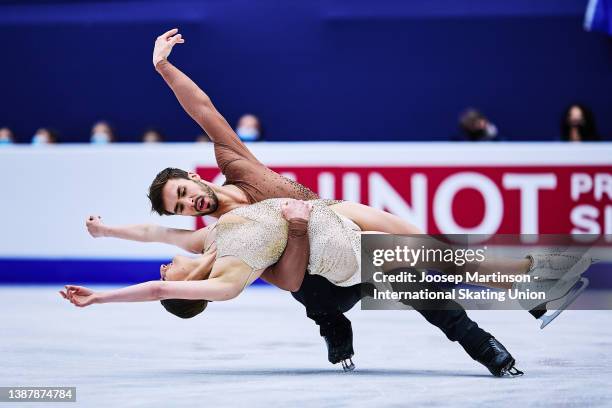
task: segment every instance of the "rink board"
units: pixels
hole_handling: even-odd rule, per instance
[[[503,233],[610,233],[612,229],[612,144],[510,143],[467,144],[447,143],[266,143],[248,145],[262,162],[281,173],[310,187],[322,197],[357,201],[394,213],[430,233],[498,234]],[[194,229],[214,220],[186,217],[160,217],[149,212],[150,205],[146,196],[147,188],[156,173],[164,167],[171,166],[197,172],[207,179],[222,184],[223,178],[216,166],[212,144],[188,144],[149,146],[124,144],[109,146],[67,145],[36,149],[28,145],[0,149],[0,171],[7,176],[0,183],[5,193],[0,201],[3,233],[0,242],[0,283],[62,282],[67,278],[83,281],[113,283],[142,280],[158,276],[158,265],[181,251],[168,245],[125,242],[113,239],[93,239],[85,232],[84,221],[89,214],[100,214],[107,224],[157,223],[178,228]]]

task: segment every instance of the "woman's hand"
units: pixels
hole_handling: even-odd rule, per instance
[[[184,39],[183,39],[181,34],[177,34],[179,30],[175,28],[166,32],[158,37],[155,42],[153,54],[153,65],[155,66],[161,61],[167,59],[171,52],[174,45],[184,43]]]
[[[309,202],[298,200],[293,199],[289,199],[281,205],[282,216],[288,221],[295,219],[302,219],[308,221],[313,207],[311,203]]]
[[[89,233],[93,238],[97,238],[106,236],[106,225],[104,225],[100,216],[91,215],[86,218],[86,227]]]
[[[63,298],[69,300],[73,304],[78,307],[83,307],[88,306],[92,304],[97,303],[97,294],[90,289],[83,287],[71,285],[65,285],[65,291],[60,291],[59,293]]]

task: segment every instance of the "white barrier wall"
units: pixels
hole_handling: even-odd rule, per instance
[[[429,143],[280,143],[276,144],[253,144],[249,146],[262,162],[307,185],[324,197],[360,201],[398,214],[430,232],[457,233],[569,233],[573,232],[612,233],[612,144],[510,143],[473,144]],[[0,257],[53,258],[164,258],[175,254],[177,250],[167,246],[124,242],[112,239],[91,239],[85,230],[84,221],[87,214],[100,214],[108,224],[152,222],[182,228],[196,228],[195,219],[187,217],[160,217],[149,212],[150,206],[146,197],[147,187],[159,170],[169,166],[197,171],[205,177],[220,182],[211,144],[168,144],[152,146],[138,144],[106,146],[77,145],[36,148],[25,146],[0,148],[1,193],[0,210],[2,233],[0,240]]]

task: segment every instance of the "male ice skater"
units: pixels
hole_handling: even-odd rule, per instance
[[[272,171],[259,162],[240,140],[203,91],[187,76],[167,61],[173,46],[185,42],[176,28],[157,38],[153,54],[153,65],[171,89],[186,112],[206,131],[213,143],[218,166],[228,181],[221,187],[201,179],[198,175],[175,169],[166,169],[159,173],[150,186],[149,195],[153,210],[162,215],[219,216],[235,208],[271,198],[290,198],[305,200],[317,198],[316,194],[307,188]],[[317,323],[328,347],[328,360],[333,363],[342,362],[344,367],[352,368],[351,358],[353,354],[351,322],[343,315],[364,295],[359,285],[347,288],[336,287],[322,277],[305,273],[303,264],[298,275],[291,264],[297,257],[290,254],[299,250],[299,242],[304,240],[307,224],[297,221],[289,227],[294,231],[283,256],[276,265],[261,276],[282,288],[292,290],[293,296],[306,307],[307,315]],[[485,366],[495,375],[504,375],[515,361],[498,341],[469,318],[460,305],[454,302],[445,302],[436,310],[418,310],[428,321],[440,328],[451,341],[458,341],[471,357]],[[171,243],[190,250],[205,244],[206,228],[199,233],[147,226],[106,227],[95,217],[87,222],[93,236],[112,236],[120,238]],[[406,228],[406,222],[389,213],[376,229],[388,233],[413,234],[421,232],[413,227]],[[190,301],[176,301],[165,305],[168,310],[185,318],[184,311],[190,309]],[[304,277],[299,287],[293,286],[296,281],[286,275]]]

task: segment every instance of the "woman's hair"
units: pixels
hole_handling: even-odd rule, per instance
[[[162,306],[170,313],[181,318],[186,319],[194,317],[203,312],[206,308],[209,302],[208,300],[167,299],[161,301]],[[212,263],[214,263],[215,256],[208,256],[205,254],[197,258],[200,262],[196,263],[184,279],[186,281],[199,281],[208,279],[212,267]]]
[[[194,317],[203,312],[206,308],[208,304],[208,300],[197,300],[175,299],[166,299],[161,301],[162,306],[170,313],[181,318],[186,319]]]
[[[571,127],[568,120],[570,111],[574,106],[580,109],[583,115],[584,123],[581,127],[580,131],[581,141],[597,141],[601,139],[597,133],[595,121],[593,113],[589,108],[581,104],[575,103],[568,106],[564,112],[561,121],[561,137],[563,141],[568,141],[570,137],[570,131]]]

